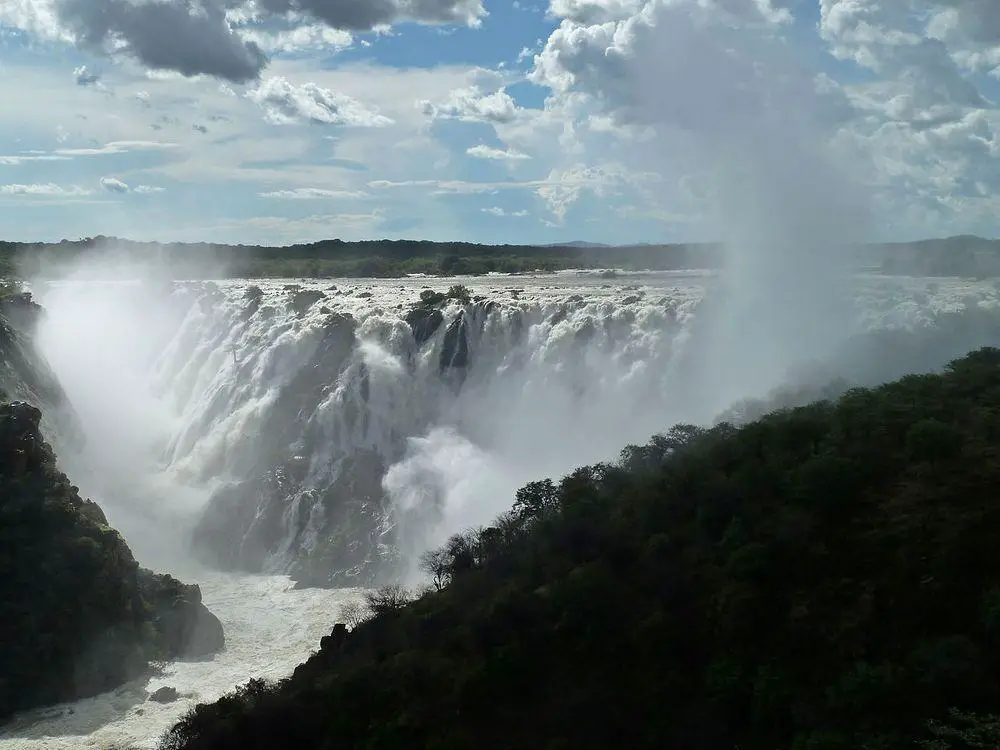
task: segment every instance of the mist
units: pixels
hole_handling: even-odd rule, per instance
[[[182,575],[197,568],[188,551],[190,529],[207,498],[207,489],[179,484],[175,477],[165,474],[161,457],[170,436],[178,429],[180,415],[156,388],[152,375],[157,361],[190,308],[187,301],[172,285],[177,274],[154,258],[144,260],[125,255],[111,242],[70,261],[33,260],[28,285],[45,312],[37,330],[36,345],[55,371],[82,433],[82,439],[56,434],[51,437],[61,465],[85,495],[101,504],[113,526],[122,532],[141,564]],[[205,273],[220,270],[205,264]]]
[[[754,10],[768,4],[730,3],[732,14],[691,2],[649,2],[631,19],[587,27],[565,22],[536,62],[536,75],[569,92],[585,92],[621,125],[654,129],[656,136],[639,143],[633,167],[670,173],[683,164],[701,197],[705,238],[724,242],[726,266],[709,286],[689,330],[675,338],[670,356],[646,358],[640,367],[658,369],[657,377],[640,377],[641,386],[621,387],[619,364],[592,348],[587,368],[569,358],[561,364],[563,377],[506,389],[495,380],[459,403],[449,422],[410,442],[408,456],[390,470],[385,486],[402,507],[412,507],[415,495],[437,497],[440,523],[422,541],[439,544],[448,534],[483,523],[510,507],[515,489],[526,481],[564,475],[582,464],[613,459],[628,442],[640,442],[680,421],[706,424],[739,400],[764,396],[798,375],[805,363],[823,362],[830,374],[843,368],[829,360],[859,328],[852,287],[851,247],[867,240],[871,221],[867,191],[837,165],[845,159],[829,145],[849,105],[777,29]],[[475,460],[455,462],[456,455],[476,456]]]

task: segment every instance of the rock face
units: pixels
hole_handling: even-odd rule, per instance
[[[0,404],[0,596],[5,614],[0,620],[0,720],[16,711],[97,694],[143,674],[151,660],[204,656],[223,648],[223,638],[218,620],[201,604],[199,588],[140,569],[125,541],[108,524],[99,506],[80,497],[78,491],[57,468],[53,452],[40,434],[41,411],[25,402]]]
[[[152,693],[147,700],[149,701],[161,703],[170,703],[175,701],[179,698],[179,694],[176,688],[168,686],[163,686]]]
[[[185,584],[169,575],[155,573],[144,569],[139,571],[138,581],[141,593],[151,612],[151,620],[156,632],[156,647],[160,652],[180,658],[202,658],[218,652],[224,647],[224,635],[221,623],[202,603],[200,586],[193,584]]]
[[[388,468],[405,454],[407,437],[422,434],[432,409],[400,409],[398,421],[378,399],[386,398],[385,383],[358,352],[365,336],[364,325],[347,313],[326,312],[308,360],[279,390],[248,449],[229,456],[235,480],[215,491],[193,533],[194,548],[205,563],[226,570],[286,573],[300,586],[367,587],[397,574],[400,555],[395,535],[399,520],[382,482]],[[456,284],[445,292],[423,290],[419,300],[401,315],[411,336],[399,336],[401,360],[407,362],[409,375],[417,373],[417,358],[425,355],[432,388],[411,397],[424,405],[457,397],[474,365],[478,343],[497,303],[471,299],[468,290]],[[323,312],[321,293],[286,287],[289,309],[300,315],[307,309]],[[246,294],[248,316],[265,314],[258,306],[261,291],[250,288]],[[509,316],[513,343],[521,339],[525,323],[513,310]],[[324,417],[317,405],[337,403],[325,411],[336,418]],[[413,388],[424,388],[414,376]]]
[[[146,673],[150,661],[213,654],[224,646],[220,622],[203,606],[198,588],[140,569],[131,551],[97,504],[85,499],[58,468],[53,450],[42,436],[42,411],[26,399],[57,411],[66,404],[56,380],[32,345],[31,332],[40,310],[25,294],[0,298],[0,385],[6,393],[0,399],[0,682],[0,722],[18,711],[98,694]],[[9,394],[25,400],[5,402]]]
[[[71,427],[66,400],[61,387],[46,361],[34,348],[32,338],[43,311],[28,293],[0,294],[0,391],[5,399],[23,400],[46,408],[46,418],[50,420],[60,419],[66,423],[59,427]]]

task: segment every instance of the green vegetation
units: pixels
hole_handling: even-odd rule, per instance
[[[676,426],[647,445],[626,447],[618,461],[579,469],[558,482],[536,481],[518,491],[512,509],[489,527],[457,535],[422,559],[434,585],[413,602],[397,587],[372,594],[369,619],[350,614],[357,627],[336,626],[315,655],[280,684],[253,681],[214,704],[197,706],[163,740],[169,750],[295,748],[657,748],[704,750],[854,750],[997,748],[997,719],[986,715],[1000,705],[1000,349],[981,349],[953,362],[941,375],[913,375],[874,389],[848,389],[840,399],[772,413],[739,428]]]
[[[336,239],[281,247],[179,243],[138,242],[100,236],[81,240],[52,243],[24,243],[0,242],[0,277],[56,272],[59,266],[110,249],[122,262],[138,261],[161,265],[178,277],[311,278],[402,277],[409,274],[454,275],[549,272],[569,268],[614,268],[630,270],[670,270],[720,268],[723,256],[719,245],[711,243],[686,243],[609,246],[572,243],[560,246],[490,245],[456,242],[449,243],[412,240],[380,240],[349,242]],[[914,242],[865,245],[848,250],[855,266],[888,274],[944,276],[1000,276],[1000,242],[967,235]]]
[[[642,269],[701,268],[715,264],[717,251],[708,245],[661,245],[614,247],[488,245],[404,240],[381,240],[358,242],[331,240],[281,247],[212,245],[203,243],[185,244],[142,243],[103,237],[49,244],[0,243],[0,276],[18,271],[25,276],[55,272],[59,266],[108,249],[125,264],[132,260],[161,265],[180,277],[226,276],[246,278],[305,277],[312,278],[401,277],[411,274],[451,275],[480,275],[493,272],[510,273],[548,272],[568,268],[616,267]]]
[[[128,547],[95,503],[81,499],[77,490],[57,468],[53,452],[39,432],[40,410],[23,402],[0,404],[0,607],[0,721],[17,711],[96,694],[144,674],[151,661],[183,656],[196,657],[216,652],[224,645],[221,624],[201,603],[199,588],[139,568]]]

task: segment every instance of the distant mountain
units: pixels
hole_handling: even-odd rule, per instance
[[[613,246],[608,244],[583,241],[570,241],[572,242],[556,243],[552,243],[547,245],[543,245],[543,247],[561,247],[584,248],[608,248]]]

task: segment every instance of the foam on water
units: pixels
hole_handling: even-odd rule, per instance
[[[360,598],[360,592],[349,590],[294,590],[289,579],[279,576],[231,576],[205,573],[200,580],[206,605],[221,618],[227,638],[226,650],[210,661],[169,663],[163,672],[145,684],[132,684],[96,697],[23,715],[0,731],[0,750],[63,750],[131,745],[140,748],[153,748],[163,732],[175,723],[182,714],[199,702],[211,701],[252,678],[278,679],[286,676],[318,647],[319,640],[337,622],[341,607]],[[147,700],[147,695],[164,685],[176,688],[181,697],[173,703],[162,704]]]

